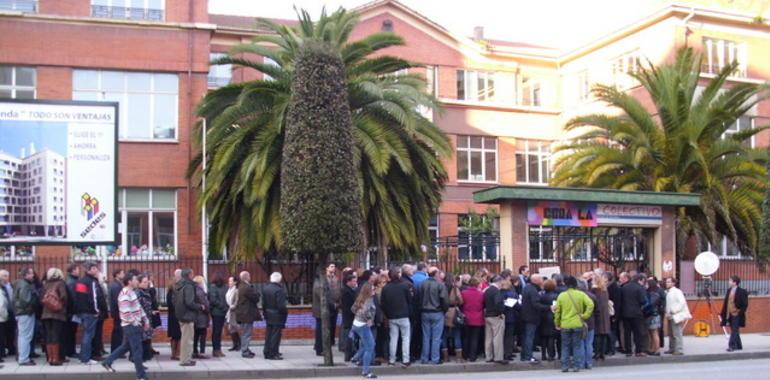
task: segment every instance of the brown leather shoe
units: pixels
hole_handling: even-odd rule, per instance
[[[212,355],[213,357],[218,358],[226,357],[226,355],[220,350],[216,350],[218,351],[214,351]]]

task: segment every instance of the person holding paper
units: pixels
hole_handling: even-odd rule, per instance
[[[677,280],[674,278],[667,278],[665,284],[667,289],[666,298],[666,309],[665,313],[666,317],[669,321],[669,351],[665,352],[674,355],[683,355],[683,331],[685,323],[692,317],[688,307],[687,302],[683,293],[677,286]]]

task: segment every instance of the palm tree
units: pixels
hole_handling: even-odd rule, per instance
[[[715,245],[723,235],[733,240],[744,253],[756,254],[761,215],[761,202],[768,183],[764,168],[767,157],[766,151],[751,147],[750,138],[768,127],[764,126],[732,134],[725,133],[737,120],[768,95],[767,86],[747,83],[735,83],[725,86],[728,79],[737,68],[737,63],[730,64],[702,87],[700,76],[701,56],[688,47],[679,49],[674,63],[660,66],[646,65],[638,72],[629,74],[638,81],[652,99],[654,110],[649,112],[638,99],[612,86],[596,85],[592,90],[595,97],[621,112],[613,115],[595,114],[576,117],[567,123],[566,130],[576,132],[576,137],[558,148],[552,185],[653,191],[699,193],[701,197],[701,208],[681,208],[677,210],[677,250],[681,253],[688,238],[692,237]]]
[[[437,208],[447,175],[441,160],[451,154],[450,140],[419,109],[437,109],[437,100],[426,93],[424,77],[414,74],[396,75],[417,65],[408,61],[378,53],[383,49],[404,44],[403,38],[391,33],[375,33],[355,41],[349,41],[349,37],[358,20],[357,15],[341,8],[332,14],[322,13],[318,21],[314,23],[306,11],[298,12],[299,24],[295,26],[280,25],[269,20],[258,19],[257,27],[268,32],[258,35],[249,43],[236,46],[227,57],[216,60],[211,64],[228,64],[258,71],[266,75],[266,79],[231,84],[208,93],[198,107],[198,115],[208,120],[206,136],[206,187],[202,189],[199,201],[206,206],[210,221],[210,246],[218,248],[226,247],[237,257],[251,257],[258,251],[280,250],[282,246],[279,215],[281,159],[296,56],[304,40],[317,39],[339,52],[346,68],[346,82],[354,129],[356,174],[362,191],[362,206],[366,246],[391,247],[406,251],[415,251],[429,239],[428,220]],[[198,155],[191,163],[188,173],[200,180],[202,156]],[[266,63],[254,56],[269,58],[273,63]]]

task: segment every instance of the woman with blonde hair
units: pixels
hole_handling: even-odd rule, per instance
[[[50,268],[47,272],[41,303],[43,307],[41,319],[45,328],[45,345],[48,363],[53,366],[60,366],[66,359],[60,349],[63,335],[62,334],[63,325],[67,320],[67,313],[68,295],[63,273],[60,268]]]
[[[360,340],[359,351],[354,357],[360,358],[363,369],[362,375],[366,378],[375,378],[378,377],[370,371],[370,367],[373,356],[375,343],[372,334],[371,326],[373,326],[376,313],[376,306],[374,300],[374,291],[371,284],[365,283],[362,287],[351,309],[355,315],[352,330],[354,334],[358,336]]]

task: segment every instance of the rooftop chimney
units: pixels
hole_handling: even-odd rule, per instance
[[[477,41],[479,40],[483,40],[484,38],[484,27],[482,26],[475,26],[473,30],[473,39]]]

